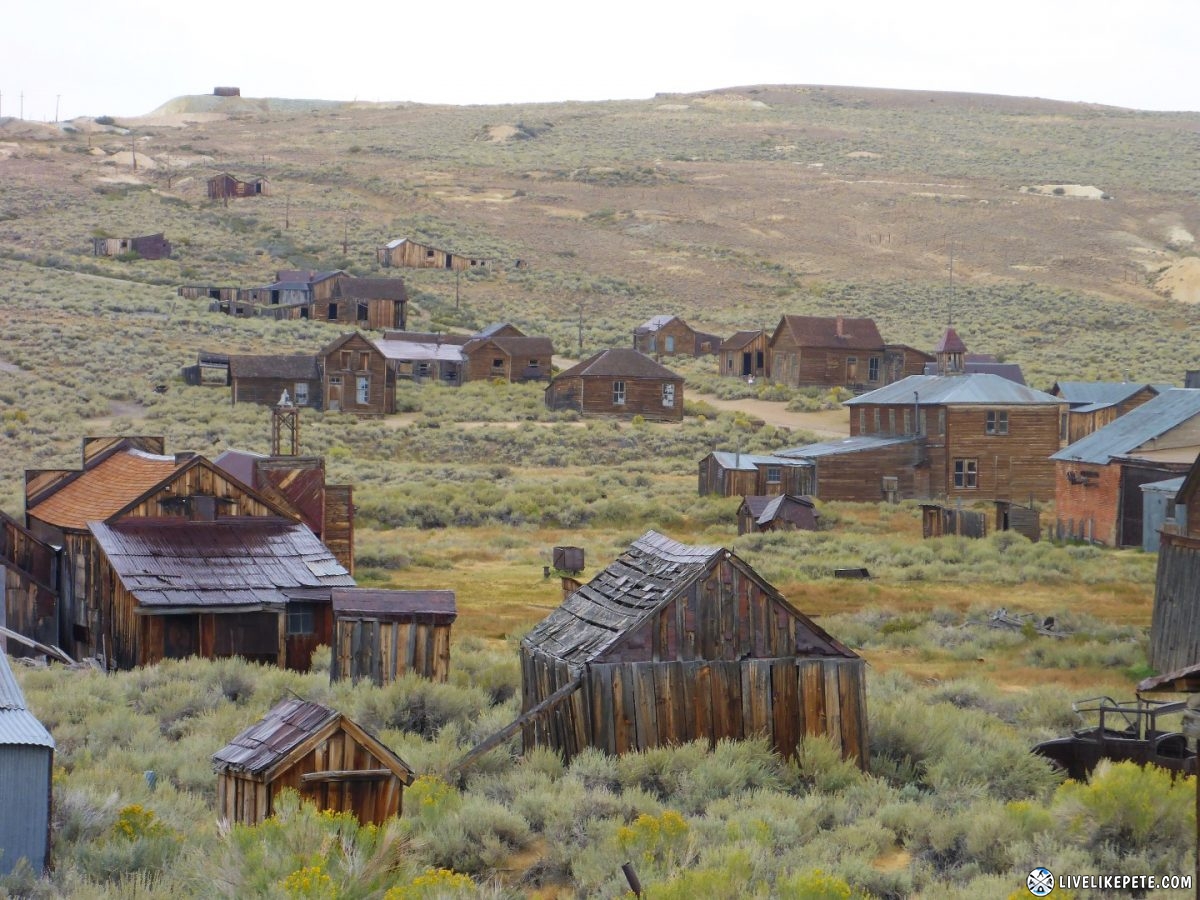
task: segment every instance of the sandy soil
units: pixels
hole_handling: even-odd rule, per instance
[[[693,391],[688,393],[688,398],[702,401],[725,411],[735,412],[740,411],[775,426],[804,430],[823,438],[841,438],[849,435],[849,413],[846,409],[814,412],[788,411],[785,403],[750,399],[734,400],[721,400],[714,396]]]
[[[1156,280],[1155,285],[1159,292],[1177,301],[1189,304],[1200,303],[1200,257],[1185,257],[1167,268]]]

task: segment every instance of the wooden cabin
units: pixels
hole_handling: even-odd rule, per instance
[[[317,355],[286,355],[274,356],[252,355],[233,355],[228,358],[228,371],[232,403],[255,403],[268,406],[277,406],[285,390],[293,406],[320,409],[324,393]]]
[[[569,759],[590,746],[614,755],[695,740],[709,741],[765,736],[780,755],[793,756],[805,735],[825,735],[866,769],[868,750],[864,661],[800,612],[739,557],[724,548],[687,546],[651,531],[640,537],[613,563],[569,597],[521,641],[524,747],[547,746]]]
[[[851,437],[908,438],[919,451],[910,474],[902,474],[898,487],[901,498],[1016,499],[1046,502],[1054,498],[1054,463],[1049,458],[1058,449],[1060,418],[1066,409],[1065,401],[992,374],[952,374],[937,376],[916,375],[849,400]],[[818,490],[817,496],[828,499],[828,495]],[[880,471],[879,476],[897,474]]]
[[[837,440],[817,443],[778,451],[776,456],[795,461],[802,461],[811,465],[810,494],[824,500],[859,502],[893,502],[917,496],[917,476],[924,458],[924,446],[916,436],[863,435]]]
[[[633,349],[609,349],[597,353],[559,374],[545,389],[545,403],[551,409],[573,409],[585,416],[607,415],[628,418],[639,416],[652,420],[683,421],[683,377]]]
[[[721,497],[748,496],[808,495],[812,493],[813,486],[814,464],[808,460],[787,458],[773,455],[759,455],[725,451],[713,451],[702,459],[698,466],[699,496],[715,495]]]
[[[509,382],[549,381],[551,374],[551,363],[554,350],[550,338],[517,336],[477,337],[467,342],[461,349],[464,360],[463,381],[472,381],[498,379]]]
[[[125,238],[93,238],[93,252],[95,256],[115,257],[128,254],[134,254],[142,259],[155,260],[167,258],[171,255],[172,249],[170,242],[166,240],[164,232],[157,234]]]
[[[414,770],[375,737],[341,713],[317,703],[289,697],[271,708],[261,720],[240,733],[211,757],[217,777],[217,813],[227,823],[258,825],[273,814],[279,793],[286,788],[296,791],[302,800],[336,813],[352,813],[363,824],[380,824],[402,812],[403,789],[414,781]]]
[[[1048,392],[1053,396],[1060,397],[1068,403],[1065,432],[1062,436],[1063,445],[1075,443],[1167,390],[1171,389],[1171,385],[1157,385],[1146,383],[1108,382],[1082,382],[1058,381]]]
[[[55,741],[41,722],[28,710],[23,693],[13,674],[6,655],[0,651],[0,795],[3,799],[0,810],[0,876],[12,874],[23,859],[35,875],[41,875],[51,865],[52,787]]]
[[[324,409],[328,411],[344,411],[366,416],[380,416],[395,412],[394,382],[390,381],[387,359],[378,347],[357,331],[344,335],[331,343],[318,352],[323,381]]]
[[[207,195],[209,199],[221,199],[225,200],[269,194],[269,182],[265,176],[256,176],[244,181],[228,173],[220,173],[209,178],[207,182]]]
[[[1200,663],[1200,453],[1188,470],[1174,499],[1173,526],[1158,531],[1159,547],[1148,661],[1159,672],[1169,672]]]
[[[390,382],[409,381],[416,383],[431,382],[454,386],[460,385],[464,379],[464,367],[463,344],[448,338],[461,337],[465,343],[466,337],[429,333],[425,334],[406,332],[386,332],[384,339],[372,341],[385,358]]]
[[[774,381],[793,386],[845,387],[860,391],[882,386],[887,383],[884,364],[885,344],[873,320],[869,318],[797,316],[784,315],[769,339],[770,372]]]
[[[314,295],[310,317],[316,320],[349,324],[361,328],[381,330],[390,329],[405,329],[407,322],[407,291],[403,280],[398,278],[359,278],[339,272],[333,281],[332,290],[328,296]]]
[[[656,357],[681,355],[688,356],[699,356],[719,351],[721,340],[719,336],[697,331],[679,317],[668,315],[657,315],[633,330],[633,348],[646,355]]]
[[[772,496],[745,496],[737,512],[738,534],[784,530],[817,530],[820,514],[811,498],[787,494]]]
[[[493,262],[483,257],[462,255],[410,240],[401,237],[377,249],[377,259],[380,266],[385,268],[392,267],[428,268],[457,271],[480,270],[490,268]]]
[[[1115,421],[1054,454],[1056,533],[1061,538],[1080,539],[1115,547],[1143,545],[1143,508],[1142,485],[1186,474],[1200,450],[1200,390],[1171,389],[1132,410]]]
[[[455,593],[448,590],[391,590],[360,588],[335,588],[332,594],[334,625],[333,652],[330,676],[332,681],[348,678],[354,682],[367,679],[380,686],[389,684],[408,673],[440,682],[447,681],[449,672],[451,627],[456,617]]]
[[[720,343],[718,351],[718,374],[729,377],[752,378],[765,378],[770,376],[769,334],[763,329],[753,331],[740,331]]]

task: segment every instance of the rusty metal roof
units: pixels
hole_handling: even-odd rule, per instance
[[[456,596],[453,590],[391,590],[355,587],[351,588],[335,588],[332,592],[332,604],[335,617],[363,617],[394,620],[400,620],[418,617],[434,617],[437,621],[452,622],[456,617]]]
[[[790,467],[813,467],[812,463],[806,459],[789,458],[778,455],[763,455],[725,451],[712,451],[711,456],[720,467],[727,470],[746,471],[755,471],[759,465]]]
[[[935,346],[933,351],[935,354],[940,353],[966,353],[967,347],[953,327],[949,327]]]
[[[295,590],[354,585],[352,577],[306,525],[275,517],[241,517],[204,522],[169,518],[135,518],[108,525],[93,521],[88,527],[119,580],[143,608],[164,611],[174,608],[213,607],[259,608],[284,606]]]
[[[614,348],[601,351],[560,373],[555,380],[570,377],[605,377],[652,378],[682,382],[683,377],[636,350],[629,348]]]
[[[191,459],[176,462],[176,456],[151,454],[135,449],[124,449],[107,457],[68,480],[51,495],[27,510],[30,516],[60,528],[83,529],[88,522],[105,520],[190,463]]]

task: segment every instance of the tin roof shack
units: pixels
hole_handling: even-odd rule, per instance
[[[322,810],[353,813],[362,824],[379,824],[402,813],[403,788],[413,782],[414,772],[403,760],[371,734],[339,712],[320,704],[289,698],[275,705],[260,721],[241,732],[211,758],[217,775],[217,807],[219,817],[227,822],[257,825],[272,815],[279,792],[290,788]]]
[[[1049,458],[1059,447],[1060,414],[1065,413],[1066,402],[992,374],[951,374],[935,376],[916,375],[849,400],[851,438],[860,436],[917,438],[925,453],[914,471],[911,495],[901,486],[901,497],[962,499],[966,502],[979,497],[1048,500],[1054,498],[1054,464]],[[829,498],[818,486],[817,497]]]
[[[696,356],[718,352],[721,342],[720,336],[697,331],[680,318],[670,315],[657,315],[633,330],[633,348],[642,353],[656,357],[681,355]]]
[[[285,355],[275,356],[253,355],[234,355],[229,357],[228,370],[233,406],[240,402],[276,406],[285,390],[295,406],[320,409],[323,393],[317,355]]]
[[[394,383],[403,380],[418,383],[433,382],[456,386],[462,384],[464,363],[463,344],[447,339],[455,336],[406,332],[387,332],[384,339],[373,342],[386,359],[389,382]]]
[[[380,416],[395,412],[395,389],[386,358],[378,347],[357,331],[340,337],[323,348],[318,355],[323,376],[324,408],[329,411],[346,411],[362,416]]]
[[[1064,445],[1076,442],[1158,395],[1173,386],[1123,382],[1077,382],[1059,381],[1048,392],[1065,400],[1069,403],[1066,431],[1063,436]]]
[[[1200,390],[1169,389],[1093,433],[1053,454],[1052,460],[1056,468],[1056,531],[1060,537],[1083,539],[1114,547],[1141,546],[1143,538],[1143,510],[1142,485],[1185,473],[1200,451]]]
[[[207,194],[209,199],[227,200],[269,194],[269,182],[265,176],[256,176],[244,181],[228,173],[220,173],[209,178],[207,182]]]
[[[1176,502],[1177,496],[1185,481],[1184,475],[1175,478],[1143,484],[1141,488],[1143,496],[1143,528],[1142,549],[1148,552],[1158,552],[1160,545],[1159,532],[1166,529],[1178,534],[1182,524],[1176,518],[1180,510]]]
[[[820,516],[811,498],[786,494],[774,496],[745,496],[737,512],[738,534],[779,530],[817,530]]]
[[[844,386],[857,391],[886,384],[884,365],[885,344],[873,320],[869,318],[825,317],[784,315],[769,339],[769,367],[774,381],[795,386]]]
[[[723,376],[747,378],[751,377],[760,378],[769,377],[770,373],[768,348],[769,336],[766,331],[761,329],[756,331],[740,331],[721,342],[718,348],[718,374]]]
[[[697,740],[741,739],[764,734],[780,754],[791,756],[804,735],[828,735],[846,756],[867,767],[868,753],[864,661],[797,610],[740,558],[724,548],[687,546],[651,531],[640,537],[613,563],[568,598],[521,641],[524,746],[546,745],[570,758],[589,746],[614,754]]]
[[[671,421],[683,421],[683,377],[635,350],[622,348],[604,350],[562,372],[549,383],[545,390],[545,404],[552,409],[573,409],[585,416],[612,415],[628,418],[640,415],[647,419]]]
[[[813,465],[811,494],[824,500],[863,502],[896,502],[900,499],[916,496],[919,471],[924,459],[924,449],[921,440],[915,436],[858,435],[854,437],[802,446],[779,451],[776,455],[786,458],[806,461]]]
[[[330,681],[348,678],[355,683],[366,678],[380,686],[389,684],[409,673],[440,682],[446,682],[449,674],[451,626],[456,617],[455,593],[448,590],[390,590],[359,588],[335,588],[333,592],[334,636]]]
[[[331,588],[354,585],[353,578],[304,523],[261,516],[202,522],[156,518],[129,519],[109,524],[93,522],[88,525],[99,549],[99,601],[108,651],[121,668],[196,655],[208,658],[236,656],[306,672],[315,646],[332,642]]]
[[[0,849],[0,875],[10,874],[21,859],[25,859],[35,873],[41,873],[50,865],[51,831],[52,778],[55,743],[47,729],[28,711],[24,696],[13,674],[6,656],[0,652]]]
[[[477,270],[489,268],[492,262],[486,258],[465,256],[413,241],[406,238],[401,238],[392,241],[377,249],[377,259],[381,268],[396,267],[431,268],[458,271]]]
[[[124,238],[93,238],[93,251],[95,256],[115,257],[125,255],[129,255],[148,260],[155,260],[167,258],[171,255],[172,249],[170,242],[166,240],[164,232],[150,235]]]
[[[714,450],[698,463],[699,497],[713,494],[723,497],[756,495],[761,496],[774,496],[782,494],[805,495],[812,493],[814,465],[810,460],[788,458],[776,455],[760,455]]]
[[[2,624],[11,630],[46,645],[59,644],[59,604],[56,586],[59,573],[59,553],[55,546],[38,538],[14,519],[0,511],[0,612],[3,616]],[[35,655],[32,649],[14,642],[9,651],[13,656]]]
[[[543,337],[515,337],[498,336],[475,338],[467,342],[461,351],[465,359],[464,381],[499,379],[510,382],[549,381],[551,374],[551,360],[554,352],[551,339]]]

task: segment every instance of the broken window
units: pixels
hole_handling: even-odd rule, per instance
[[[626,401],[626,383],[623,381],[613,381],[613,405],[624,405]]]
[[[662,405],[665,407],[674,407],[675,403],[675,384],[662,384]]]
[[[954,460],[954,487],[960,489],[977,489],[977,477],[978,463],[976,459],[959,458]]]

